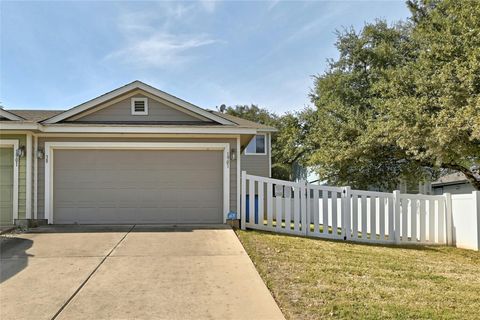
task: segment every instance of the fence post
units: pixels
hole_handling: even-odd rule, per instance
[[[475,217],[476,215],[477,223],[476,233],[477,239],[477,246],[476,250],[480,250],[480,191],[473,191],[472,194],[474,203],[473,206]]]
[[[308,218],[310,211],[310,197],[308,184],[306,181],[302,180],[298,182],[301,187],[300,186],[301,194],[301,211],[302,231],[304,235],[308,234],[310,227],[309,216]]]
[[[444,196],[445,196],[446,212],[446,241],[447,245],[453,245],[453,234],[452,213],[452,197],[450,193],[445,193]]]
[[[400,215],[401,211],[400,198],[400,192],[399,190],[395,190],[394,192],[393,190],[394,206],[394,239],[396,244],[400,243]]]
[[[351,238],[351,207],[350,209],[351,187],[349,186],[345,186],[347,187],[343,187],[342,196],[343,200],[341,209],[342,211],[342,233],[344,240],[350,240]]]
[[[242,171],[241,176],[241,229],[244,230],[246,229],[246,175],[246,171]]]

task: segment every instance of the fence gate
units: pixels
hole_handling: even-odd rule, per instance
[[[333,187],[308,184],[304,182],[292,182],[250,175],[243,170],[241,188],[241,210],[242,228],[254,229],[282,233],[332,239],[341,239],[362,242],[384,243],[439,244],[448,244],[451,237],[447,231],[451,222],[451,211],[446,210],[447,200],[445,196],[401,194],[397,191],[390,193],[354,190],[349,187]]]

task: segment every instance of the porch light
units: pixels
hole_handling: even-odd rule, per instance
[[[15,164],[17,168],[18,166],[20,161],[20,157],[21,158],[25,156],[25,148],[24,146],[19,146],[15,152]]]
[[[25,146],[20,146],[16,151],[16,157],[19,158],[23,158],[25,155]]]
[[[236,160],[236,151],[235,149],[231,149],[230,155],[231,160]]]

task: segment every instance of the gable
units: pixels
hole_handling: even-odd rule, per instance
[[[203,117],[191,113],[155,97],[140,91],[136,91],[123,97],[120,97],[109,103],[105,103],[98,106],[76,116],[65,120],[67,122],[100,123],[122,123],[137,122],[146,123],[150,122],[159,123],[212,123],[212,121]],[[132,99],[139,99],[146,99],[148,108],[148,115],[132,115]]]
[[[79,121],[82,117],[84,122],[88,122],[86,116],[117,103],[136,94],[140,94],[156,101],[163,105],[184,113],[196,119],[196,122],[201,122],[233,126],[236,124],[207,110],[201,108],[146,84],[140,81],[135,81],[122,87],[116,89],[84,103],[42,121],[43,124],[52,124],[62,122],[72,122]],[[125,121],[120,118],[109,119],[108,122],[129,122],[133,123],[146,122],[161,122],[165,120],[152,120],[148,117],[141,120],[138,117],[135,119],[129,117]],[[108,121],[106,120],[94,120],[90,117],[90,121]],[[191,121],[180,121],[174,120],[178,123]],[[179,112],[174,115],[179,118]],[[103,117],[107,116],[104,113]],[[173,116],[171,113],[169,116]],[[124,114],[123,116],[128,117]]]
[[[16,115],[1,108],[0,109],[0,120],[5,121],[9,120],[11,121],[15,121],[24,120],[23,118]]]

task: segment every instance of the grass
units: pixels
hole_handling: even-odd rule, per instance
[[[321,319],[325,318],[342,319],[480,319],[480,253],[461,249],[445,247],[395,247],[367,245],[290,236],[256,231],[244,231],[239,230],[237,234],[287,319]]]
[[[320,233],[324,233],[324,226],[320,223],[316,231]],[[309,227],[310,232],[314,232],[315,230],[315,226],[312,222]],[[330,226],[328,226],[328,234],[334,234],[333,228]],[[342,235],[342,229],[338,226],[336,231],[338,235]],[[358,238],[363,238],[363,233],[359,232],[354,236]],[[285,220],[282,220],[281,227],[285,229],[286,225]],[[274,220],[273,222],[272,220],[272,227],[276,227],[278,223]],[[366,237],[370,239],[371,239],[371,233],[366,232]],[[294,223],[290,223],[290,230],[294,230]],[[375,234],[376,239],[380,241],[381,238],[379,234]],[[268,222],[267,220],[264,220],[263,225],[267,226]],[[300,230],[302,228],[302,224],[300,222],[299,226]],[[388,235],[386,235],[384,240],[388,240]]]

